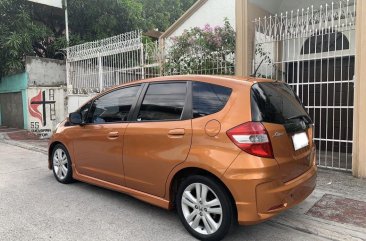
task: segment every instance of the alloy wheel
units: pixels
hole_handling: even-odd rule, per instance
[[[192,229],[201,234],[208,235],[215,233],[220,227],[222,222],[223,214],[221,203],[218,197],[214,191],[206,185],[202,183],[191,183],[184,191],[181,200],[182,211],[186,221]]]
[[[53,156],[53,166],[54,172],[59,179],[61,180],[65,179],[68,173],[68,159],[66,154],[65,151],[60,148],[56,149]]]

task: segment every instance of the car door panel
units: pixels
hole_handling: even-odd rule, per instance
[[[92,103],[88,103],[89,107],[88,111],[81,111],[84,117],[85,125],[75,126],[75,135],[73,143],[75,152],[75,162],[76,170],[81,174],[119,185],[124,185],[123,152],[123,136],[127,127],[133,111],[133,108],[141,92],[141,85],[137,85],[111,91],[94,100]]]
[[[75,155],[76,161],[76,168],[78,173],[116,184],[122,185],[124,184],[123,179],[124,174],[122,158],[123,134],[128,124],[124,123],[120,123],[116,124],[101,124],[80,126],[78,131],[75,132],[78,137],[74,142]],[[111,139],[110,132],[114,132],[114,135]],[[121,133],[119,135],[115,133]]]
[[[186,121],[153,123],[154,122],[140,123],[131,123],[128,127],[125,134],[124,155],[123,162],[124,160],[126,186],[140,191],[159,196],[164,196],[165,192],[165,182],[171,170],[180,163],[186,160],[188,154],[190,149],[192,133],[191,126],[191,119]]]
[[[168,175],[175,166],[186,160],[191,146],[192,130],[191,118],[185,116],[190,110],[186,108],[192,106],[186,103],[191,102],[190,89],[190,83],[185,82],[173,83],[156,83],[150,84],[143,89],[145,93],[140,99],[134,114],[135,122],[129,124],[126,130],[124,138],[123,162],[124,162],[126,186],[143,192],[162,197],[165,195],[165,185]]]

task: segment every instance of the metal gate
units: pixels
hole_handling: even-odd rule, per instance
[[[234,49],[221,48],[214,52],[210,52],[200,51],[201,46],[192,45],[186,52],[181,54],[177,60],[171,56],[171,46],[160,46],[159,42],[143,41],[143,36],[141,31],[133,31],[116,36],[79,45],[73,46],[66,49],[67,55],[66,65],[68,93],[72,95],[93,95],[113,86],[137,80],[165,75],[194,74],[211,74],[230,75],[234,74],[235,58]]]
[[[24,128],[23,104],[22,93],[20,92],[14,92],[12,93],[0,93],[0,118],[1,122],[0,124],[4,126],[22,129]]]
[[[355,1],[348,1],[331,2],[318,8],[311,7],[254,20],[255,30],[255,37],[253,67],[253,71],[257,70],[257,76],[286,81],[296,91],[314,122],[314,137],[317,147],[317,161],[319,166],[335,169],[346,170],[352,170],[352,149],[354,90],[355,44],[355,22],[356,10]]]
[[[67,55],[66,69],[67,73],[67,82],[69,94],[83,94],[98,93],[113,86],[129,82],[150,77],[155,77],[160,75],[159,62],[161,58],[158,42],[149,42],[143,43],[143,40],[141,31],[134,31],[108,38],[70,47],[66,49]]]

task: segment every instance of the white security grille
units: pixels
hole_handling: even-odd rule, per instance
[[[141,31],[134,31],[109,38],[74,46],[67,48],[67,83],[70,94],[83,94],[96,93],[112,86],[150,77],[155,77],[160,75],[159,66],[159,61],[161,60],[159,47],[157,42],[143,43]]]
[[[286,81],[296,91],[313,120],[315,125],[314,139],[318,148],[317,158],[319,166],[336,169],[351,170],[352,158],[352,135],[354,94],[355,40],[355,18],[356,12],[355,1],[341,1],[336,3],[331,2],[318,8],[311,7],[254,20],[255,42],[253,66],[253,71],[257,70],[257,76]]]

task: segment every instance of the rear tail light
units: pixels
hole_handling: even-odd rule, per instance
[[[247,122],[231,129],[226,132],[231,141],[241,149],[249,154],[261,157],[272,158],[274,157],[271,143],[267,132],[264,126],[259,122]]]

